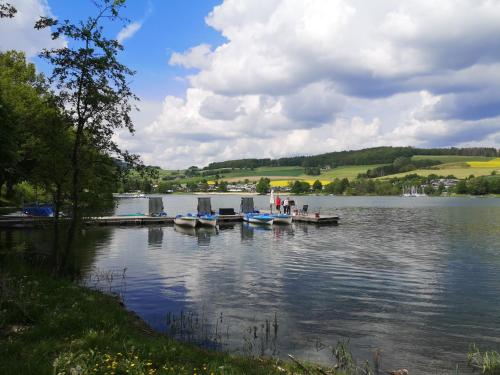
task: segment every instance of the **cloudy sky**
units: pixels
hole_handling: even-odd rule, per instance
[[[131,21],[129,25],[114,24],[106,25],[106,31],[120,40],[126,48],[120,59],[138,72],[131,84],[141,100],[141,112],[134,116],[137,131],[134,137],[124,133],[117,135],[118,142],[130,151],[141,154],[146,162],[168,168],[178,168],[235,158],[298,155],[385,145],[408,145],[426,147],[464,146],[500,146],[500,0],[374,0],[369,2],[361,0],[164,0],[136,1],[130,0],[125,14]],[[13,20],[0,20],[0,49],[23,49],[41,70],[48,72],[49,68],[35,56],[41,48],[54,45],[47,33],[33,30],[32,25],[39,15],[51,14],[58,18],[75,20],[94,11],[90,0],[14,0],[19,12]]]

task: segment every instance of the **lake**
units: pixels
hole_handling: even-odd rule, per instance
[[[82,270],[82,280],[89,285],[121,294],[126,305],[155,328],[186,340],[248,355],[264,354],[285,357],[288,353],[303,360],[325,363],[333,363],[331,348],[340,340],[349,339],[351,348],[358,360],[371,360],[375,350],[380,350],[382,369],[409,368],[411,374],[425,374],[454,369],[457,363],[464,369],[469,345],[474,342],[484,349],[500,350],[500,198],[428,198],[296,196],[297,205],[309,204],[310,212],[340,215],[339,226],[319,226],[307,224],[262,228],[240,223],[222,226],[217,230],[205,229],[189,230],[171,226],[86,228],[80,235],[77,260]],[[170,195],[162,197],[168,215],[196,211],[197,195]],[[147,199],[121,199],[116,213],[147,212]],[[43,247],[41,231],[19,231],[11,235],[10,242],[26,240]],[[233,195],[214,195],[211,207],[239,207],[240,197]],[[268,208],[268,197],[256,196],[255,201],[258,208]]]

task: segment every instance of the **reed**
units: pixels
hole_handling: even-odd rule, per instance
[[[481,352],[479,348],[473,343],[470,347],[467,358],[469,366],[479,370],[482,374],[489,375],[500,375],[500,354],[495,351],[487,351]]]

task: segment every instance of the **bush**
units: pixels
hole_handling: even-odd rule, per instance
[[[301,194],[308,193],[310,190],[310,185],[308,182],[302,181],[295,181],[292,186],[291,191],[294,194]]]

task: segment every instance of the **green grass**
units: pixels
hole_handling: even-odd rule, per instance
[[[359,173],[366,173],[367,169],[372,169],[383,165],[385,164],[374,164],[370,165],[344,166],[338,167],[321,173],[321,178],[326,178],[331,179],[338,178],[342,179],[343,178],[347,178],[350,180],[356,179]]]
[[[290,167],[260,167],[253,170],[236,170],[232,172],[228,173],[223,173],[224,178],[235,178],[256,177],[282,176],[287,177],[296,177],[302,175],[304,172],[304,168],[296,166]]]
[[[239,180],[243,180],[247,178],[252,181],[255,181],[262,177],[270,177],[275,180],[312,180],[316,179],[325,180],[332,180],[335,178],[347,178],[351,180],[357,178],[359,173],[364,173],[369,169],[383,165],[381,164],[374,164],[372,165],[344,166],[331,169],[326,171],[322,171],[320,176],[312,176],[304,174],[304,168],[299,166],[291,167],[265,167],[257,168],[253,171],[245,170],[237,171],[230,173],[223,173],[224,180],[232,181]]]
[[[436,160],[440,161],[444,164],[449,163],[463,162],[474,161],[486,161],[494,159],[493,157],[472,156],[450,155],[417,155],[412,157],[412,160]]]
[[[382,179],[387,178],[398,177],[402,177],[409,174],[417,174],[423,176],[427,176],[433,174],[444,176],[452,175],[460,179],[462,179],[473,175],[476,177],[481,176],[485,176],[490,175],[492,171],[498,171],[498,168],[475,168],[468,166],[465,162],[461,163],[454,162],[456,163],[451,163],[443,164],[435,166],[436,169],[420,169],[408,172],[390,175],[382,177]]]
[[[487,351],[481,352],[479,348],[474,344],[472,344],[469,351],[468,356],[468,362],[469,366],[477,370],[482,374],[489,375],[496,375],[500,374],[500,353],[493,351]]]
[[[307,373],[303,366],[316,373],[317,366],[267,359],[254,359],[201,349],[153,332],[140,320],[125,310],[117,298],[103,293],[78,286],[67,280],[30,272],[24,276],[0,273],[0,374],[9,374],[139,374],[294,374]]]

